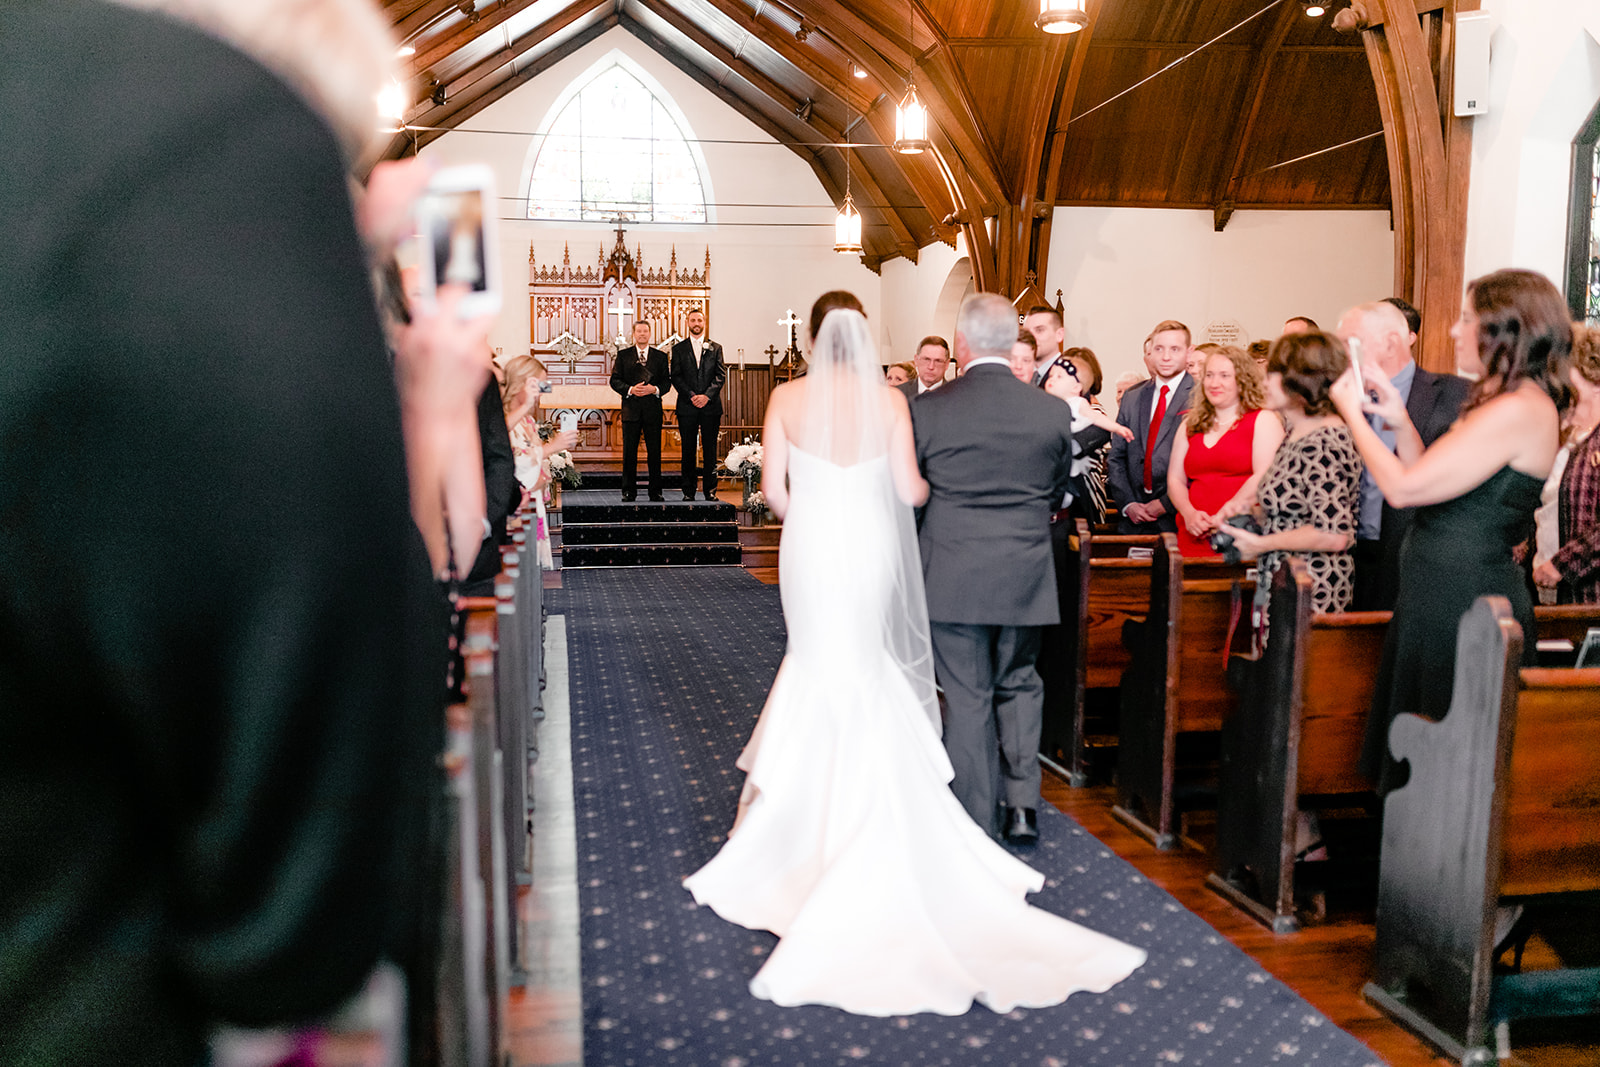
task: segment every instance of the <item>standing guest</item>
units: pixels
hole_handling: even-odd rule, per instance
[[[1244,558],[1260,558],[1257,591],[1257,606],[1265,606],[1275,573],[1287,555],[1304,557],[1313,583],[1314,610],[1321,613],[1344,612],[1351,602],[1354,565],[1348,551],[1353,541],[1362,464],[1342,419],[1335,411],[1328,390],[1348,366],[1348,354],[1335,337],[1317,331],[1283,336],[1273,346],[1265,388],[1266,404],[1288,428],[1257,488],[1260,534],[1231,526],[1224,529]],[[1258,421],[1267,424],[1279,421],[1269,416]]]
[[[548,376],[547,367],[533,356],[518,356],[506,362],[504,367],[503,400],[510,441],[515,461],[515,475],[523,490],[523,501],[533,500],[535,513],[534,541],[537,560],[546,569],[554,569],[553,551],[550,542],[546,501],[550,479],[545,463],[546,456],[569,450],[577,444],[576,431],[560,431],[548,441],[541,440],[538,419],[540,398]]]
[[[920,526],[920,543],[936,669],[948,706],[944,737],[954,771],[952,790],[979,827],[1021,843],[1036,843],[1040,782],[1038,757],[1044,690],[1036,668],[1041,628],[1060,621],[1049,522],[1067,487],[1072,451],[1071,411],[1064,405],[1014,379],[1009,358],[1016,334],[1015,310],[1002,296],[981,293],[964,301],[958,320],[955,355],[967,372],[957,381],[911,405],[918,463],[931,488]]]
[[[1407,324],[1408,334],[1406,343],[1409,348],[1414,349],[1418,335],[1421,329],[1421,319],[1420,312],[1403,298],[1391,296],[1383,299],[1382,303],[1387,303],[1400,311]]]
[[[676,419],[682,443],[681,470],[683,499],[687,501],[696,498],[696,437],[700,440],[702,461],[699,480],[704,500],[715,500],[717,447],[722,411],[720,395],[726,375],[721,344],[705,337],[705,313],[695,308],[685,317],[688,336],[673,346],[671,358],[671,379],[677,396]]]
[[[885,382],[891,386],[899,386],[916,378],[915,365],[909,361],[890,364],[885,370]]]
[[[1073,461],[1068,493],[1060,506],[1094,525],[1103,520],[1104,498],[1103,484],[1097,487],[1092,484],[1092,463],[1114,434],[1125,441],[1131,439],[1132,431],[1121,425],[1082,395],[1082,387],[1076,366],[1064,357],[1056,360],[1049,369],[1041,386],[1046,392],[1067,403],[1072,413],[1073,445]]]
[[[1034,335],[1036,342],[1036,358],[1032,384],[1041,385],[1053,361],[1061,354],[1064,344],[1064,325],[1060,314],[1049,306],[1037,305],[1030,308],[1024,317],[1022,328]]]
[[[1103,388],[1103,371],[1093,350],[1086,347],[1076,346],[1065,350],[1062,357],[1071,363],[1077,370],[1077,377],[1082,386],[1082,394],[1093,406],[1103,408],[1098,398]]]
[[[412,430],[471,424],[471,403],[488,375],[480,331],[452,355],[449,397],[434,372],[449,369],[412,348],[459,326],[453,296],[414,322],[391,367],[346,181],[378,122],[374,92],[388,80],[395,45],[370,2],[185,3],[207,26],[88,0],[15,0],[0,6],[0,87],[48,95],[50,107],[11,110],[0,121],[8,156],[0,218],[9,246],[0,268],[7,313],[0,317],[0,555],[7,575],[0,608],[0,980],[0,1064],[151,1066],[207,1063],[207,1033],[222,1023],[272,1026],[333,1011],[426,923],[415,910],[441,745],[442,605],[429,584],[427,546],[449,557],[440,521],[425,542],[409,521],[405,440]],[[124,110],[106,103],[148,91],[162,106]],[[114,521],[71,504],[87,499]]]
[[[1427,372],[1416,366],[1409,344],[1416,339],[1402,310],[1385,300],[1353,307],[1340,318],[1336,333],[1345,344],[1359,343],[1364,374],[1370,368],[1391,382],[1401,397],[1411,423],[1425,448],[1441,437],[1455,421],[1467,396],[1469,383],[1459,376]],[[1414,512],[1387,504],[1369,466],[1363,476],[1360,520],[1354,552],[1356,573],[1353,610],[1393,610],[1399,582],[1399,562],[1402,542]],[[1393,452],[1398,433],[1374,417],[1370,421],[1379,438]]]
[[[1176,517],[1168,494],[1166,474],[1174,440],[1189,404],[1193,382],[1185,368],[1191,343],[1188,326],[1174,320],[1165,320],[1157,325],[1146,342],[1146,361],[1155,377],[1128,390],[1120,404],[1117,421],[1133,431],[1133,440],[1114,439],[1108,464],[1108,488],[1120,509],[1119,534],[1147,534],[1176,531]]]
[[[914,362],[916,378],[899,386],[909,401],[943,384],[950,361],[949,343],[939,335],[929,335],[919,342]]]
[[[1017,340],[1013,343],[1010,362],[1013,376],[1025,383],[1031,383],[1034,375],[1035,356],[1037,351],[1037,341],[1033,334],[1023,328],[1019,328]]]
[[[1281,337],[1315,331],[1320,329],[1315,320],[1307,316],[1294,316],[1286,320],[1281,331]]]
[[[1223,346],[1216,343],[1208,342],[1191,347],[1186,363],[1186,371],[1196,382],[1203,384],[1203,370],[1206,359],[1210,354],[1220,351]]]
[[[1479,376],[1455,425],[1426,450],[1403,397],[1387,377],[1363,365],[1365,384],[1378,398],[1369,402],[1353,373],[1343,374],[1330,393],[1377,485],[1390,505],[1418,508],[1402,546],[1394,616],[1387,633],[1367,727],[1362,766],[1384,792],[1403,784],[1387,755],[1388,725],[1403,711],[1439,720],[1449,710],[1453,688],[1457,628],[1460,618],[1478,597],[1492,594],[1507,597],[1525,634],[1524,657],[1530,664],[1537,644],[1528,585],[1512,558],[1512,547],[1525,539],[1559,446],[1561,415],[1569,401],[1568,367],[1572,336],[1564,300],[1545,277],[1526,270],[1502,270],[1470,282],[1458,321],[1453,328],[1458,369]],[[1375,413],[1397,432],[1396,450],[1391,452],[1367,420]]]
[[[1571,380],[1576,398],[1567,418],[1564,469],[1550,477],[1559,481],[1556,518],[1548,544],[1540,542],[1534,559],[1533,578],[1541,588],[1555,591],[1557,603],[1600,604],[1600,434],[1594,433],[1600,422],[1600,329],[1575,323]]]
[[[1167,473],[1168,493],[1180,520],[1177,530],[1179,548],[1184,556],[1214,555],[1209,539],[1230,516],[1247,513],[1256,502],[1257,487],[1284,437],[1283,423],[1275,417],[1259,418],[1264,403],[1263,382],[1247,353],[1234,346],[1218,346],[1205,358],[1200,398],[1192,404],[1182,432],[1176,436]]]
[[[1146,380],[1146,376],[1136,371],[1128,371],[1118,377],[1114,385],[1116,403],[1120,407],[1123,398],[1128,390]]]
[[[1271,342],[1263,339],[1251,342],[1247,350],[1252,360],[1260,371],[1264,378],[1271,346]]]
[[[651,326],[645,321],[636,321],[633,328],[633,346],[618,351],[609,382],[610,388],[621,396],[621,418],[623,426],[623,502],[636,500],[637,484],[637,454],[641,437],[646,447],[648,470],[648,499],[655,502],[664,501],[660,468],[661,431],[663,418],[662,396],[670,387],[668,355],[650,345]]]

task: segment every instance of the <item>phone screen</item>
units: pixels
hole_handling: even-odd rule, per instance
[[[1352,336],[1347,342],[1347,347],[1350,363],[1358,384],[1365,392],[1365,385],[1360,362],[1361,354],[1361,339]]]
[[[577,416],[575,412],[569,411],[565,411],[560,413],[558,421],[561,431],[566,432],[575,432],[577,428]]]
[[[434,268],[434,277],[438,285],[455,284],[464,286],[471,292],[486,292],[488,285],[484,231],[485,212],[483,192],[480,188],[456,191],[427,191],[422,216],[429,220],[430,230],[428,237]]]

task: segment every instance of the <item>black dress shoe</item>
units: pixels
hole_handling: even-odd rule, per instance
[[[636,499],[636,493],[632,493],[624,492],[622,495],[622,502],[634,502]]]
[[[664,502],[664,496],[660,493],[651,493],[648,497],[649,501],[654,502]]]
[[[1036,844],[1038,840],[1036,809],[1026,808],[1008,808],[1004,824],[1004,835],[1007,841],[1019,845],[1027,845]]]
[[[692,492],[687,492],[683,494],[682,499],[687,502],[696,500],[696,495]]]

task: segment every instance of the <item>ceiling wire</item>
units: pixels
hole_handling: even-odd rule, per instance
[[[1123,97],[1196,55],[1287,0],[1273,0],[1265,6],[1215,37],[1169,63],[1150,75],[1106,100],[1069,119],[1068,126]]]
[[[1260,174],[1342,149],[1357,144],[1384,136],[1383,131],[1379,130],[1326,148],[1321,149],[1271,165],[1251,174]]]

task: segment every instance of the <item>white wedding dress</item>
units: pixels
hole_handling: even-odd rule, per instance
[[[869,1016],[965,1013],[974,999],[998,1012],[1058,1003],[1077,990],[1104,992],[1143,964],[1147,953],[1028,905],[1023,896],[1042,887],[1043,876],[1005,851],[972,821],[947,786],[953,772],[938,734],[928,658],[908,664],[894,616],[906,599],[923,604],[919,568],[896,559],[911,513],[895,497],[886,453],[839,466],[789,445],[790,502],[781,541],[779,578],[789,646],[752,736],[736,763],[748,775],[734,830],[718,854],[684,883],[698,901],[737,925],[778,933],[781,940],[751,983],[752,994],[781,1005],[822,1004]],[[921,607],[921,645],[926,648],[926,606]]]

